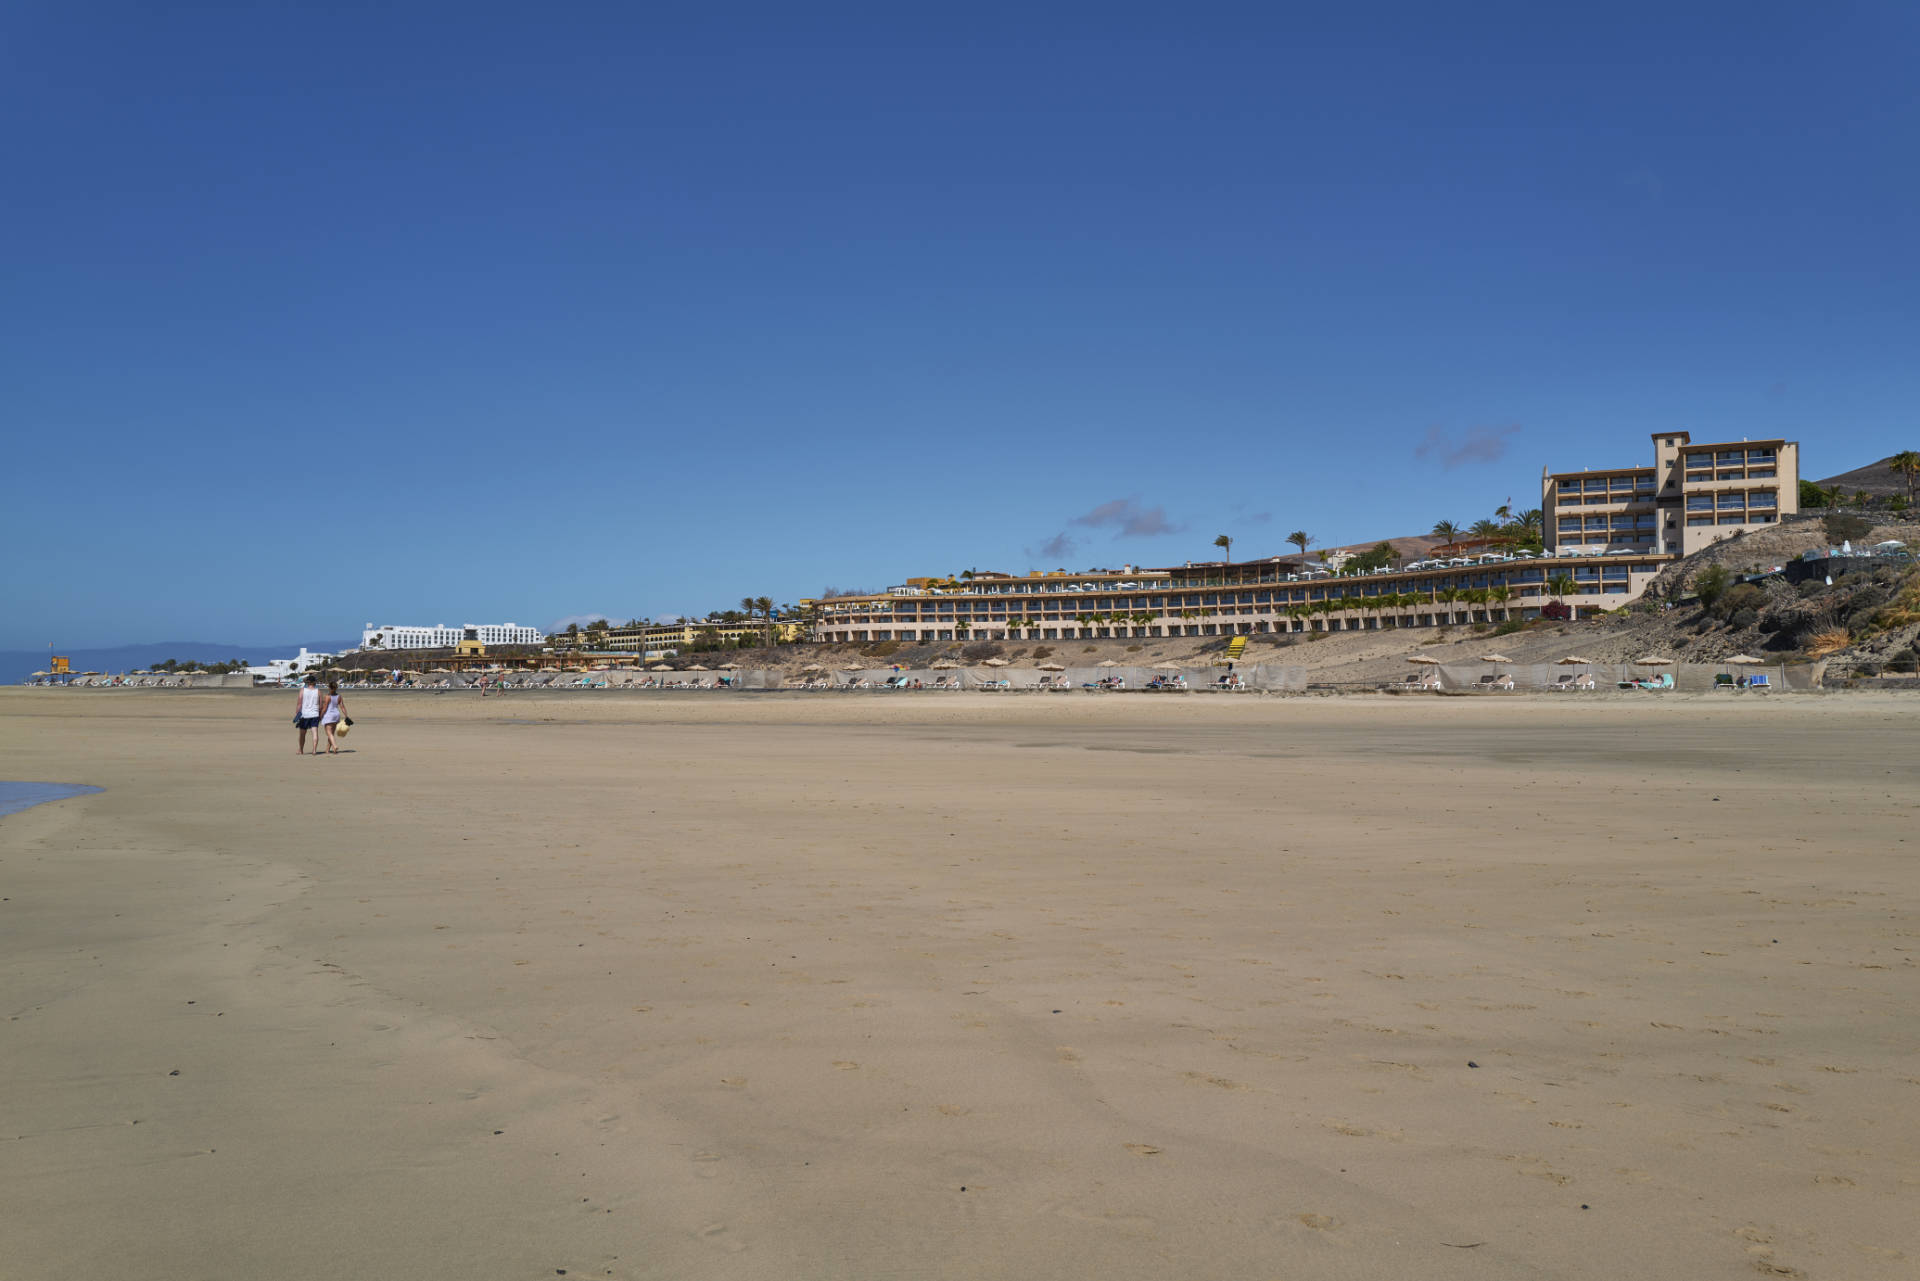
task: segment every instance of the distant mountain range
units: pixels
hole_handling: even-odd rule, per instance
[[[60,651],[69,656],[74,672],[91,670],[106,673],[118,673],[145,668],[171,658],[183,661],[218,662],[243,659],[256,666],[273,659],[292,657],[303,647],[316,652],[341,652],[358,644],[357,639],[337,642],[330,641],[248,646],[198,641],[170,641],[97,649],[68,649]],[[17,684],[29,678],[33,672],[49,670],[49,650],[0,651],[0,684]]]

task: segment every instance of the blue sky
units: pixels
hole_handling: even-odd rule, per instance
[[[1801,438],[1812,477],[1920,445],[1917,9],[1909,4],[1155,6],[115,5],[16,5],[1,52],[4,446],[0,646],[352,636],[363,621],[432,623],[680,613],[961,569],[1179,563],[1232,533],[1237,556],[1275,553],[1299,526],[1330,544],[1409,532],[1536,500],[1539,468],[1641,461],[1653,430]]]

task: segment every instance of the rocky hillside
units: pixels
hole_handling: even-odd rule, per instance
[[[1873,499],[1884,499],[1893,497],[1908,498],[1909,492],[1906,477],[1891,470],[1889,458],[1813,483],[1823,490],[1837,490],[1849,498],[1863,492]]]

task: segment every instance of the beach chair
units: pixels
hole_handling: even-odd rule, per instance
[[[1763,673],[1756,673],[1748,678],[1747,689],[1755,691],[1767,691],[1773,688],[1767,675]]]
[[[1740,686],[1733,676],[1727,673],[1721,673],[1715,675],[1713,687],[1715,691],[1725,690],[1731,692],[1739,692]]]
[[[1663,673],[1658,676],[1642,683],[1641,688],[1651,691],[1659,691],[1672,690],[1674,686],[1674,679],[1672,673]]]
[[[1559,674],[1548,688],[1554,691],[1570,691],[1576,688],[1576,675],[1570,672]]]
[[[1593,674],[1588,672],[1575,677],[1572,687],[1577,690],[1597,690],[1597,681]]]

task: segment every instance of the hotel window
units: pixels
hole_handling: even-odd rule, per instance
[[[1714,505],[1713,495],[1708,494],[1688,496],[1686,500],[1686,508],[1688,512],[1711,511]]]
[[[1709,526],[1714,524],[1714,519],[1712,515],[1700,516],[1690,516],[1686,519],[1688,527],[1692,527]]]
[[[1587,516],[1585,526],[1588,531],[1603,530],[1607,527],[1607,518],[1603,516]]]
[[[1629,515],[1615,515],[1611,521],[1611,528],[1618,530],[1629,530],[1635,527],[1636,517]]]
[[[1777,474],[1775,468],[1770,466],[1758,468],[1748,468],[1747,479],[1763,479],[1774,478]]]
[[[1734,450],[1730,451],[1721,451],[1714,456],[1715,466],[1742,466],[1745,461],[1745,454],[1743,450]]]
[[[1741,509],[1745,507],[1744,495],[1737,492],[1723,493],[1718,496],[1718,508],[1723,511],[1731,509]]]
[[[1744,511],[1727,514],[1721,514],[1718,523],[1725,525],[1735,525],[1745,523]]]
[[[1753,491],[1748,498],[1748,507],[1753,508],[1766,508],[1771,509],[1777,507],[1777,491]]]
[[[1774,450],[1770,448],[1757,448],[1747,450],[1747,462],[1751,464],[1756,463],[1770,464],[1776,461],[1776,455]]]

